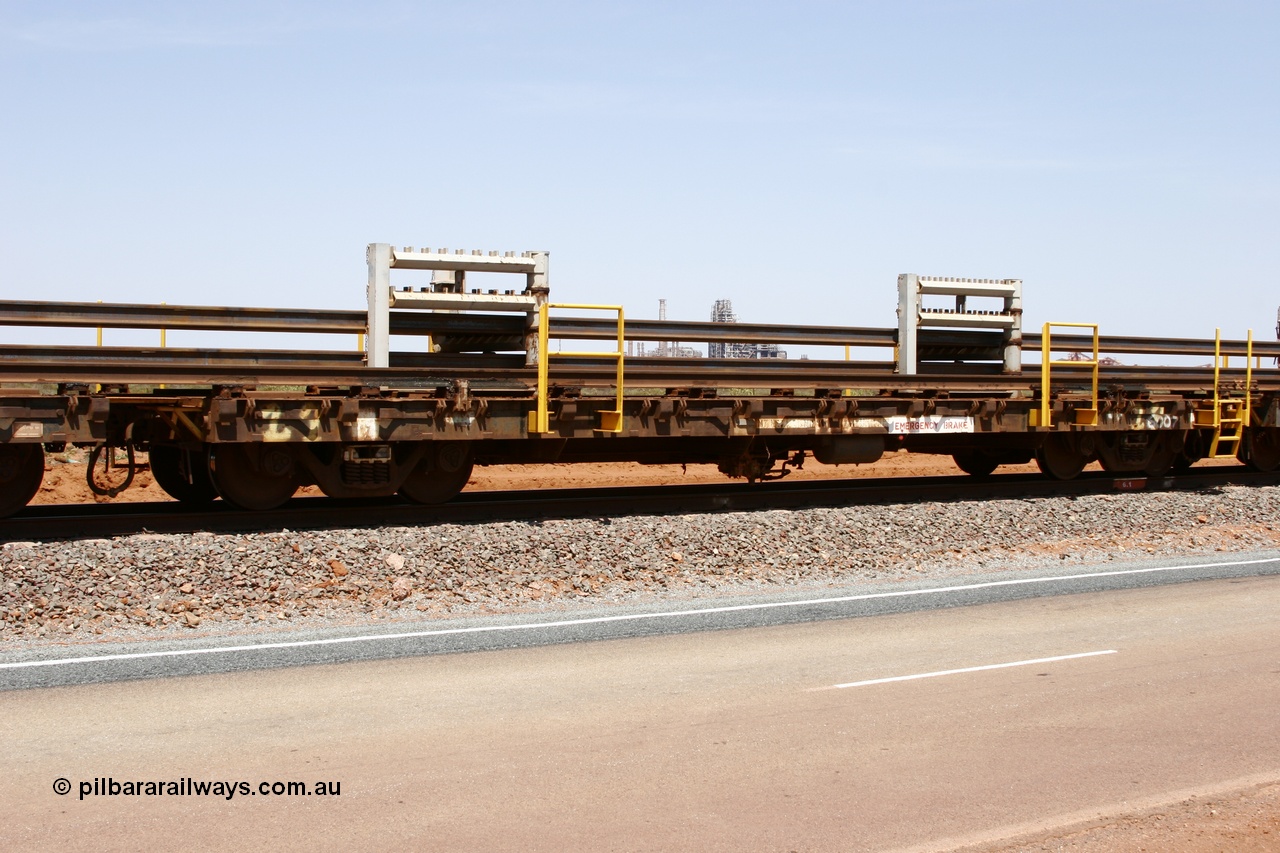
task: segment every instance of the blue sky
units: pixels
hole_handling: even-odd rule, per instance
[[[673,318],[706,319],[715,298],[732,298],[741,320],[893,326],[897,273],[1023,278],[1027,327],[1046,321],[1101,321],[1103,333],[1177,336],[1272,335],[1280,298],[1280,51],[1280,5],[1265,3],[1090,2],[572,3],[57,3],[0,1],[0,297],[356,308],[364,305],[364,244],[552,251],[552,293],[561,300],[625,303],[631,317],[652,317],[663,297]]]

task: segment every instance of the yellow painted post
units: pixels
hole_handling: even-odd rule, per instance
[[[616,380],[616,423],[612,425],[611,432],[621,432],[624,407],[624,363],[625,345],[624,316],[623,307],[619,305],[617,326],[618,334]],[[610,426],[602,420],[602,429]]]
[[[1099,376],[1100,366],[1100,352],[1099,327],[1094,323],[1093,328],[1093,358],[1091,404],[1093,411],[1093,425],[1098,425],[1100,418],[1098,399]]]
[[[1055,364],[1079,366],[1083,364],[1091,364],[1091,424],[1079,424],[1077,413],[1077,425],[1095,425],[1099,423],[1098,398],[1100,356],[1099,328],[1097,324],[1079,323],[1046,322],[1042,328],[1042,362],[1041,366],[1042,398],[1039,413],[1039,427],[1051,427],[1050,403],[1051,391],[1050,381],[1051,375],[1051,366]],[[1088,362],[1054,361],[1051,357],[1051,331],[1052,327],[1069,328],[1092,328],[1092,359]]]
[[[103,343],[103,327],[99,326],[96,331],[96,346],[101,347]],[[98,304],[102,304],[103,300],[97,300]]]
[[[1221,401],[1219,388],[1220,378],[1220,368],[1222,363],[1221,346],[1221,333],[1220,328],[1215,328],[1215,346],[1214,369],[1214,408],[1213,425],[1215,433],[1211,455],[1216,452],[1217,438],[1216,433],[1221,429]]]
[[[1052,324],[1046,322],[1043,326],[1042,331],[1041,393],[1042,397],[1038,427],[1047,429],[1050,425],[1050,373],[1051,351],[1050,337]]]
[[[1244,420],[1244,426],[1252,426],[1251,388],[1253,365],[1253,354],[1252,345],[1253,341],[1252,328],[1247,331],[1246,362],[1246,375],[1244,405],[1245,409]]]
[[[544,303],[539,308],[538,357],[538,390],[536,414],[537,424],[537,432],[544,433],[549,432],[548,400],[549,370],[548,366],[549,354],[549,303]]]

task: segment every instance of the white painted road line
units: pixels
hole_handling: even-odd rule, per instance
[[[873,679],[834,685],[830,688],[817,688],[820,689],[840,689],[914,680],[943,676],[1048,663],[1081,658],[1115,654],[1118,650],[1103,650],[1019,661],[962,668],[901,676]]]
[[[155,651],[0,663],[0,670],[202,655],[274,650],[474,634],[516,632],[612,623],[635,622],[729,613],[835,604],[861,601],[934,595],[996,588],[1155,573],[1170,573],[1200,569],[1278,563],[1280,557],[1249,560],[1098,572],[1037,578],[1021,578],[973,584],[801,600],[724,606],[671,611],[582,618],[546,622],[480,626],[326,638],[322,639]]]

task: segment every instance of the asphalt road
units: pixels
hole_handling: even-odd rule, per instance
[[[883,615],[1077,593],[1138,588],[1208,579],[1280,574],[1280,553],[1225,554],[1219,559],[1145,560],[1066,570],[1051,563],[1039,571],[1011,571],[946,580],[924,579],[916,583],[864,584],[843,588],[825,587],[760,596],[675,601],[638,607],[614,606],[607,609],[574,609],[544,613],[398,623],[371,627],[269,632],[232,638],[214,637],[81,646],[46,646],[0,654],[0,690],[48,687],[443,654],[523,648],[554,644],[739,629]]]
[[[152,846],[463,850],[937,850],[1184,794],[1280,776],[1280,576],[1250,576],[1276,563],[1219,568],[1239,577],[842,618],[822,609],[819,621],[575,643],[555,634],[515,648],[22,690],[0,694],[0,736],[8,765],[0,780],[0,848],[67,851]],[[259,784],[281,781],[340,782],[341,796],[79,796],[85,785],[187,779]],[[908,601],[959,604],[978,589],[846,602],[905,608]],[[1187,579],[1176,571],[1091,579],[1100,583]],[[772,609],[795,614],[836,604]],[[58,778],[67,779],[70,794],[54,793]]]

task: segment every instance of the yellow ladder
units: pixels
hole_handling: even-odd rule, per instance
[[[544,302],[539,307],[538,346],[538,381],[536,409],[528,413],[528,433],[533,434],[544,434],[550,432],[549,393],[549,360],[551,356],[563,358],[616,358],[616,410],[599,412],[601,420],[597,432],[621,433],[623,428],[624,371],[625,343],[623,306],[586,304],[560,303],[553,304]],[[549,352],[549,312],[550,308],[570,310],[584,310],[617,312],[617,349],[612,352],[564,351],[553,353]]]
[[[1222,395],[1220,375],[1221,370],[1229,367],[1229,356],[1221,353],[1221,329],[1215,329],[1214,386],[1213,407],[1207,419],[1198,413],[1197,423],[1213,428],[1207,457],[1218,459],[1234,458],[1238,455],[1252,411],[1251,398],[1253,358],[1252,347],[1252,329],[1248,332],[1246,350],[1246,377],[1243,397],[1234,396],[1228,397]]]

